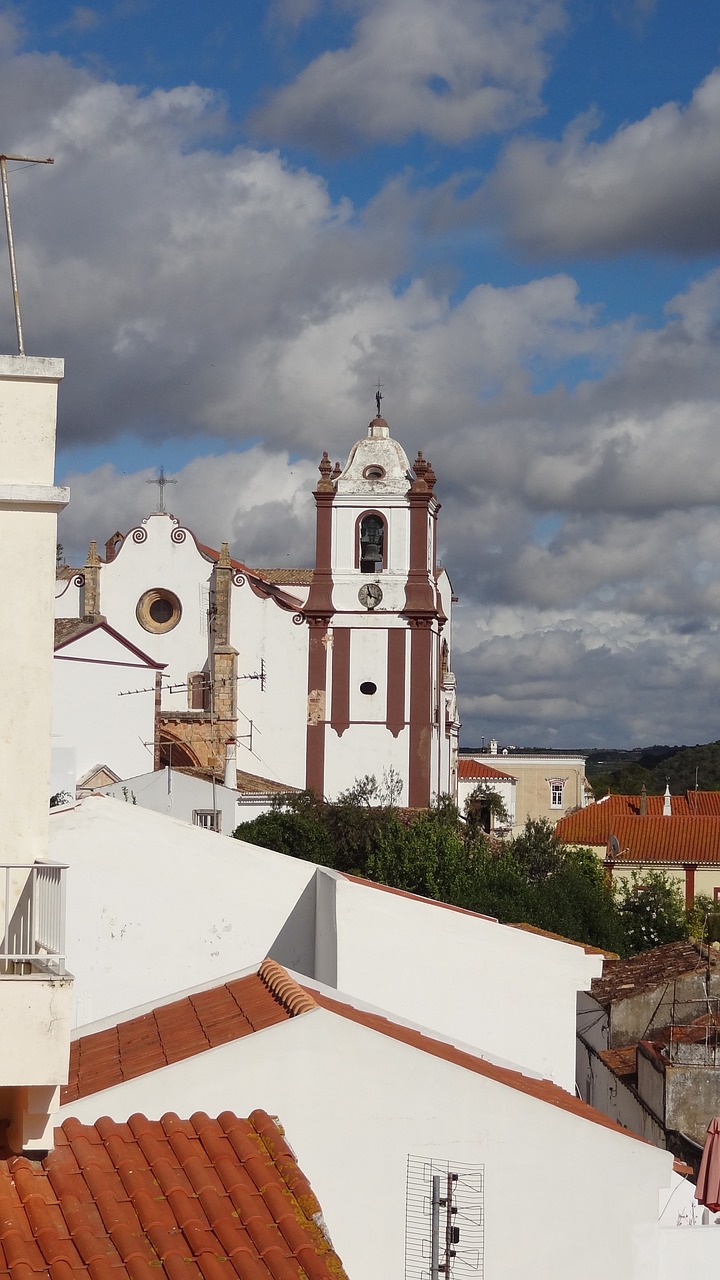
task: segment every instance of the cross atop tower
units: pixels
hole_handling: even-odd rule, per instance
[[[165,513],[164,487],[169,484],[173,484],[178,483],[176,479],[166,477],[164,471],[164,467],[161,465],[157,476],[145,482],[149,484],[157,484],[159,491],[157,513]]]
[[[375,395],[377,410],[377,417],[381,417],[381,402],[383,398],[382,391],[383,383],[382,385],[378,379],[376,386],[376,391]]]

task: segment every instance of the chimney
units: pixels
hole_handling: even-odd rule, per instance
[[[93,539],[90,543],[84,570],[84,579],[82,615],[85,620],[94,620],[100,612],[100,567],[101,563],[97,549],[97,543]]]
[[[640,816],[647,816],[647,793],[645,784],[643,784],[640,799],[640,808],[639,810]]]
[[[664,795],[663,812],[663,816],[672,816],[671,800],[671,796],[669,787],[669,783],[666,783],[666,787]]]
[[[229,738],[226,743],[226,754],[224,780],[224,785],[229,788],[237,789],[237,744],[235,738]]]

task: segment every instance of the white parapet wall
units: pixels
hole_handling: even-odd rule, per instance
[[[65,369],[63,360],[21,356],[0,356],[0,543],[7,568],[0,611],[0,652],[6,677],[0,731],[0,919],[0,1011],[4,1051],[0,1056],[0,1117],[8,1121],[7,1140],[13,1150],[38,1151],[52,1147],[54,1114],[59,1104],[59,1087],[67,1078],[72,1002],[72,978],[64,973],[64,868],[47,866],[50,780],[54,587],[58,512],[68,503],[69,491],[54,485],[57,392]]]
[[[58,512],[68,503],[69,491],[54,485],[56,413],[58,385],[64,374],[63,360],[20,356],[0,356],[0,541],[6,566],[0,622],[0,651],[7,676],[0,729],[0,797],[3,819],[0,829],[0,862],[24,862],[47,856],[50,777],[50,749],[54,583]]]

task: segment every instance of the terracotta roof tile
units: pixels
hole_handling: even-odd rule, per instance
[[[228,989],[234,994],[246,990],[256,995],[258,985],[262,985],[268,998],[282,1000],[285,1019],[301,1012],[320,1007],[419,1050],[481,1075],[598,1124],[615,1130],[619,1127],[604,1115],[548,1080],[527,1076],[517,1069],[501,1067],[467,1051],[395,1022],[389,1017],[360,1009],[310,988],[301,987],[276,961],[264,960],[259,974],[212,989],[211,995]],[[165,1116],[162,1121],[180,1165],[186,1174],[190,1173],[185,1151],[189,1151],[187,1125],[175,1116]],[[108,1135],[103,1126],[110,1126],[114,1133],[122,1128],[106,1118],[97,1122],[98,1137],[93,1138],[77,1120],[66,1120],[64,1129],[75,1136],[78,1144],[104,1141]],[[298,1184],[305,1195],[305,1184],[281,1135],[274,1135],[270,1130],[264,1136],[265,1143],[271,1145],[278,1163],[291,1161],[286,1172],[301,1180]],[[220,1176],[226,1178],[227,1171],[221,1160],[224,1148],[218,1146],[213,1136],[213,1122],[204,1117],[207,1124],[203,1132],[203,1140]],[[138,1124],[146,1127],[147,1138],[137,1137],[148,1157],[156,1131],[154,1124],[143,1117],[131,1116],[127,1131],[138,1136]],[[255,1176],[259,1167],[246,1159],[242,1175],[234,1169],[233,1177]],[[72,1097],[83,1096],[96,1091],[91,1079],[79,1082],[79,1091]],[[232,1133],[228,1134],[225,1118],[222,1114],[217,1121],[232,1143]],[[91,1152],[84,1148],[85,1162],[90,1166],[93,1158]],[[102,1160],[105,1154],[99,1144],[94,1158]],[[191,1122],[198,1126],[201,1112]],[[253,1014],[253,1029],[260,1029]],[[83,1038],[79,1042],[81,1064]],[[282,1012],[274,1021],[284,1021]],[[637,1136],[621,1129],[631,1139]],[[204,1046],[198,1045],[194,1052],[201,1052]],[[241,1030],[236,1038],[248,1033]],[[90,1036],[84,1040],[91,1041],[96,1037]],[[177,1172],[171,1175],[177,1181]]]
[[[707,962],[707,950],[685,939],[663,945],[624,959],[609,960],[605,963],[602,976],[592,980],[591,993],[600,1004],[609,1005],[612,1001],[645,993],[680,976],[705,969]],[[710,966],[716,968],[719,962],[711,948],[710,957]]]
[[[599,1057],[614,1074],[620,1078],[633,1077],[636,1073],[636,1044],[628,1046],[600,1051]]]
[[[55,645],[81,634],[85,631],[93,629],[93,624],[84,620],[84,618],[56,618],[54,621],[54,641]]]
[[[458,779],[464,779],[516,781],[515,776],[500,771],[477,760],[461,757],[458,761]]]
[[[258,973],[158,1006],[150,1013],[136,1017],[99,1032],[80,1037],[72,1042],[68,1084],[60,1091],[63,1104],[100,1091],[262,1029],[316,1008],[314,1000],[275,962],[266,960]]]
[[[688,820],[715,819],[715,826],[720,834],[720,792],[699,792],[689,791],[683,795],[671,797],[672,813],[670,817],[663,817],[664,796],[646,796],[647,815],[640,815],[641,797],[632,795],[609,795],[600,801],[560,818],[554,829],[558,838],[567,843],[584,845],[607,846],[610,835],[615,834],[624,848],[619,832],[630,832],[634,828],[619,824],[637,819],[639,824],[635,829],[635,840],[657,839],[660,827],[652,828],[652,821],[668,823],[663,838],[666,842],[671,831],[670,841],[702,838],[711,828],[706,828],[692,836]]]
[[[14,1280],[30,1280],[39,1275],[58,1280],[156,1280],[161,1271],[170,1280],[327,1280],[344,1280],[346,1272],[321,1227],[321,1208],[277,1125],[265,1112],[255,1111],[247,1121],[225,1112],[217,1121],[199,1113],[187,1122],[169,1114],[156,1123],[135,1115],[126,1126],[105,1118],[92,1127],[69,1119],[57,1132],[57,1147],[40,1165],[19,1156],[0,1161],[0,1273]]]
[[[282,585],[312,585],[314,572],[312,568],[276,568],[260,567],[254,571],[266,581]]]
[[[691,863],[696,864],[720,864],[720,818],[709,816],[651,816],[639,818],[623,817],[616,818],[612,832],[618,840],[620,851],[611,858],[615,864],[649,864],[666,865]]]

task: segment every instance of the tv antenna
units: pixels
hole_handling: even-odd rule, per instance
[[[484,1166],[409,1155],[407,1166],[405,1264],[405,1280],[481,1280],[484,1275]]]
[[[18,283],[10,209],[7,169],[7,161],[25,164],[54,164],[53,157],[39,158],[4,154],[0,154],[0,180],[2,185],[3,199],[9,258],[15,320],[19,355],[25,355],[20,309]]]

